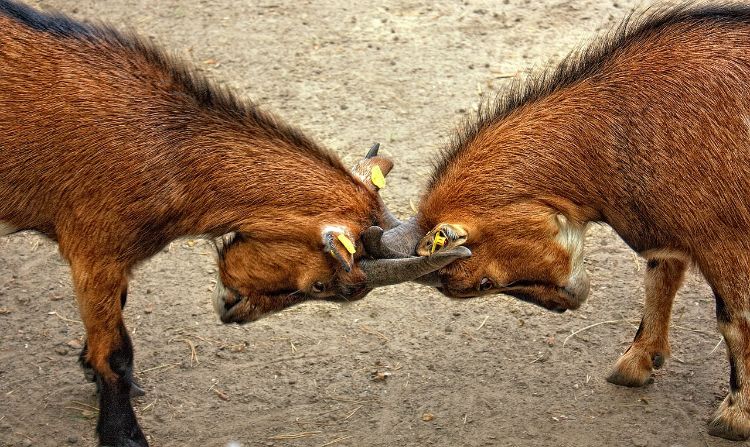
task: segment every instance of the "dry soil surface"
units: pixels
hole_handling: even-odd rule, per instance
[[[703,280],[694,272],[677,297],[671,335],[674,355],[650,386],[640,389],[619,388],[604,381],[610,367],[630,342],[640,318],[644,264],[606,227],[593,227],[587,241],[587,265],[594,281],[590,300],[581,310],[559,315],[501,296],[454,302],[425,287],[407,284],[380,289],[353,304],[307,303],[247,326],[221,325],[209,304],[216,269],[205,241],[181,240],[136,270],[125,315],[135,343],[137,376],[148,393],[135,401],[136,412],[153,446],[224,446],[233,441],[245,446],[733,446],[706,434],[706,422],[728,389],[728,365],[715,327],[713,299]],[[398,162],[383,196],[401,216],[410,214],[430,171],[431,161],[464,116],[473,112],[481,97],[495,94],[511,77],[548,64],[620,21],[634,7],[645,7],[651,2],[574,0],[547,1],[505,0],[358,2],[179,0],[48,0],[32,2],[40,7],[58,9],[84,20],[103,20],[154,39],[213,78],[283,116],[352,162],[375,140]],[[0,239],[0,446],[95,446],[96,399],[93,385],[84,381],[76,361],[83,335],[66,265],[52,242],[27,232]]]

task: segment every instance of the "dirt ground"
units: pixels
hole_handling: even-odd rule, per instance
[[[606,227],[593,227],[587,241],[587,262],[593,284],[590,300],[580,311],[557,315],[503,296],[454,302],[425,287],[407,284],[380,289],[352,305],[311,302],[247,326],[220,325],[210,303],[215,267],[206,241],[180,240],[137,270],[125,315],[136,347],[136,372],[148,395],[135,401],[136,411],[152,446],[224,446],[233,441],[245,446],[721,446],[738,445],[707,436],[705,424],[728,389],[728,364],[715,326],[713,299],[703,280],[695,272],[677,296],[672,333],[673,358],[646,389],[627,389],[608,384],[603,378],[633,337],[640,315],[644,264]],[[410,214],[428,175],[433,157],[463,117],[474,110],[482,95],[492,95],[516,73],[546,65],[622,19],[632,7],[651,4],[632,0],[592,1],[467,0],[435,3],[423,0],[351,3],[347,1],[118,0],[43,0],[32,4],[58,9],[87,20],[104,20],[149,36],[195,64],[215,80],[232,87],[299,126],[351,162],[378,140],[398,164],[383,195],[400,216]],[[95,446],[96,399],[93,385],[84,381],[76,361],[83,335],[66,266],[53,244],[31,233],[0,239],[0,446]]]

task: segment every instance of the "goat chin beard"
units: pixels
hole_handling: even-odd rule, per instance
[[[568,219],[563,215],[560,214],[556,216],[556,221],[559,230],[555,241],[560,244],[568,253],[570,260],[571,271],[567,281],[563,288],[567,296],[571,297],[571,304],[570,309],[576,309],[582,305],[588,297],[590,289],[590,281],[583,260],[585,235],[588,228],[586,224],[578,224]]]
[[[576,282],[582,282],[585,276],[587,281],[587,276],[583,262],[583,256],[585,236],[588,226],[587,224],[578,224],[570,220],[560,213],[554,218],[558,227],[558,232],[555,238],[556,242],[561,245],[568,254],[570,260],[571,272],[568,283],[573,291],[581,288],[573,286]]]

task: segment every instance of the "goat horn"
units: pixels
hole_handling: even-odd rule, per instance
[[[377,258],[402,258],[414,255],[416,254],[416,246],[423,236],[416,217],[412,217],[404,222],[400,222],[387,211],[387,208],[383,208],[384,210],[383,216],[385,221],[389,220],[390,215],[390,223],[386,224],[387,231],[383,231],[381,227],[369,227],[362,235],[362,241],[370,255]]]
[[[369,150],[365,157],[367,159],[373,158],[374,157],[378,155],[378,152],[380,147],[380,143],[377,142],[373,144],[373,145]]]
[[[361,234],[361,239],[367,253],[372,257],[378,259],[392,259],[405,258],[409,257],[409,253],[404,253],[398,252],[383,244],[382,239],[384,232],[383,228],[376,226],[371,226]]]
[[[368,254],[375,259],[361,260],[361,266],[367,276],[368,287],[372,288],[407,281],[414,281],[424,285],[438,287],[441,283],[437,271],[455,260],[471,256],[471,251],[467,248],[462,246],[444,252],[446,257],[441,257],[439,252],[426,257],[415,257],[417,243],[423,238],[423,233],[418,224],[417,217],[412,217],[403,223],[390,213],[383,203],[383,220],[388,226],[385,232],[383,228],[376,226],[371,226],[361,234],[361,240]]]
[[[380,189],[375,184],[371,177],[373,167],[380,167],[383,175],[387,175],[393,166],[392,162],[388,159],[384,157],[378,157],[380,143],[375,142],[366,154],[364,159],[356,163],[351,169],[352,173],[376,192]],[[379,194],[377,194],[377,200],[382,211],[377,223],[387,230],[399,226],[401,223],[387,208]],[[381,160],[371,160],[377,157]]]
[[[439,251],[429,256],[421,257],[414,256],[396,259],[367,259],[360,261],[360,265],[366,276],[366,284],[368,288],[373,288],[415,280],[438,270],[458,259],[465,258],[471,256],[471,251],[463,245],[450,250]]]
[[[400,226],[404,223],[392,214],[380,196],[378,194],[378,200],[382,211],[378,222],[382,228],[386,230],[390,230]]]

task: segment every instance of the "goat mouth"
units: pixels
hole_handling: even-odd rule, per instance
[[[553,283],[540,281],[525,281],[517,281],[506,287],[499,290],[499,292],[516,298],[522,301],[527,302],[557,313],[562,313],[568,310],[574,310],[580,307],[586,296],[578,296],[567,288]]]
[[[223,290],[219,292],[219,298],[221,301],[223,309],[225,312],[229,311],[248,298],[243,295],[237,290],[233,288],[226,286],[221,287]]]
[[[340,291],[336,296],[327,299],[330,301],[356,301],[361,299],[365,297],[372,289],[368,288],[366,284],[356,284],[358,285],[347,286],[344,291]]]
[[[242,300],[241,298],[239,301],[238,299],[235,303],[229,304],[224,303],[224,311],[223,315],[228,315],[226,314],[231,313],[232,309],[234,309]]]
[[[532,294],[526,293],[520,290],[510,290],[506,291],[501,291],[501,293],[508,295],[525,302],[533,304],[556,313],[563,313],[572,307],[559,304],[559,303],[544,301],[539,299]]]
[[[225,302],[223,312],[220,313],[220,318],[222,322],[226,324],[231,323],[243,323],[248,322],[253,320],[248,319],[246,314],[241,318],[240,318],[237,311],[239,307],[239,305],[247,300],[247,298],[240,296],[236,301],[230,304]]]
[[[563,313],[568,310],[573,310],[578,308],[582,302],[582,299],[571,292],[566,288],[549,282],[537,281],[523,280],[513,282],[507,286],[486,291],[487,292],[479,292],[475,289],[466,289],[462,290],[452,289],[446,285],[436,288],[442,293],[451,298],[462,299],[493,294],[504,294],[528,303],[533,304],[556,313]]]
[[[243,324],[253,322],[304,302],[314,300],[353,301],[366,295],[370,290],[364,287],[353,289],[344,296],[334,296],[326,298],[316,297],[297,291],[289,291],[247,296],[235,295],[238,299],[232,303],[225,303],[219,314],[222,323],[234,323]]]
[[[315,297],[298,290],[294,291],[287,290],[248,296],[242,295],[235,289],[222,285],[216,296],[216,309],[221,321],[225,323],[249,323],[278,312],[306,301],[317,300],[322,300],[338,302],[347,302],[359,300],[368,294],[372,289],[365,283],[342,287],[335,295],[328,297]]]

